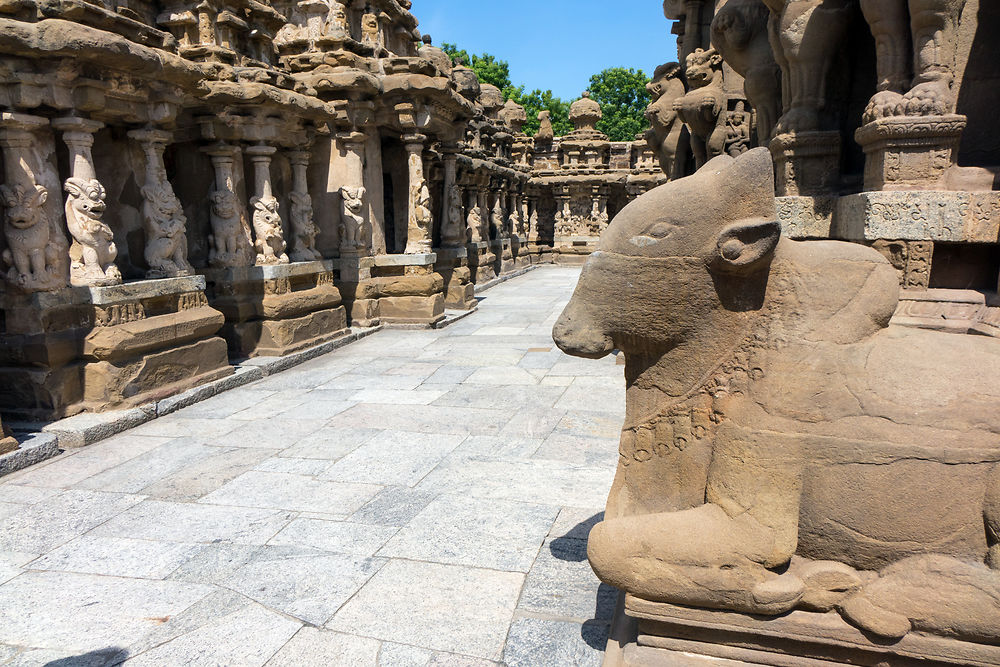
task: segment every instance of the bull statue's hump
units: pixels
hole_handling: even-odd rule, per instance
[[[775,211],[773,168],[768,151],[759,148],[738,158],[717,157],[692,176],[651,190],[618,213],[585,265],[575,292],[552,333],[565,352],[595,358],[620,348],[626,358],[627,399],[618,470],[603,521],[591,533],[588,554],[595,572],[606,582],[645,600],[763,615],[783,614],[792,610],[838,611],[845,620],[876,636],[896,640],[913,630],[1000,644],[1000,594],[1000,454],[1000,391],[992,387],[1000,373],[1000,341],[890,326],[899,293],[897,273],[877,251],[859,245],[832,241],[796,242],[782,237]]]

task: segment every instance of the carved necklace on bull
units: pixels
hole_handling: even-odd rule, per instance
[[[622,432],[622,458],[627,458],[626,453],[637,462],[641,463],[649,460],[655,455],[663,456],[682,451],[693,441],[712,437],[725,414],[724,404],[730,397],[744,395],[752,382],[763,377],[763,370],[755,365],[755,353],[768,338],[764,333],[769,319],[765,310],[748,324],[746,335],[723,355],[710,368],[686,393],[624,426]]]

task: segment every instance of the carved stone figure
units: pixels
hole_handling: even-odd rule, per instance
[[[256,265],[286,264],[290,262],[286,252],[286,243],[283,237],[277,199],[273,197],[252,197],[250,203],[254,210],[252,219],[255,238],[255,246],[257,254]]]
[[[453,71],[453,64],[450,56],[440,48],[433,46],[433,42],[432,38],[428,33],[422,36],[422,45],[418,51],[418,56],[428,60],[434,64],[442,74],[450,77]]]
[[[356,252],[365,247],[364,236],[364,207],[366,192],[365,188],[360,186],[356,187],[345,186],[340,189],[342,204],[341,251]]]
[[[68,195],[65,205],[67,226],[75,242],[71,252],[71,282],[75,285],[99,286],[120,283],[122,279],[120,271],[114,263],[117,253],[112,230],[102,219],[106,206],[105,200],[106,194],[105,187],[96,179],[87,179],[72,177],[65,181],[64,187]]]
[[[767,146],[772,136],[775,124],[781,112],[781,71],[775,60],[768,34],[770,12],[760,0],[731,0],[718,10],[711,25],[713,45],[732,68],[744,78],[744,90],[747,98],[757,115],[757,132],[760,145]]]
[[[210,215],[212,234],[209,239],[211,247],[210,252],[210,265],[218,267],[230,267],[247,266],[253,264],[253,244],[246,211],[236,194],[228,189],[214,190],[210,197],[212,204]]]
[[[466,227],[467,239],[469,243],[478,243],[483,240],[482,233],[483,219],[478,201],[477,192],[470,192],[470,204],[467,208]]]
[[[644,113],[651,127],[645,135],[651,149],[657,154],[662,171],[670,178],[676,177],[678,167],[676,159],[677,148],[684,126],[674,106],[675,101],[684,96],[685,92],[682,69],[678,63],[667,63],[656,68],[652,81],[646,87],[653,100]]]
[[[142,211],[146,236],[145,259],[149,267],[147,278],[160,278],[181,276],[194,274],[194,269],[187,260],[188,247],[186,232],[187,221],[180,202],[168,183],[149,183],[141,189],[144,199]]]
[[[888,116],[919,116],[951,114],[955,110],[956,93],[953,89],[956,54],[958,21],[967,0],[861,0],[861,7],[875,38],[877,57],[878,90],[865,111],[865,120],[869,122]]]
[[[380,36],[379,23],[377,15],[373,13],[364,13],[362,20],[362,43],[373,48],[380,46]]]
[[[776,124],[774,134],[792,133],[830,129],[820,126],[820,114],[827,106],[827,91],[829,75],[834,59],[842,45],[847,30],[857,10],[856,0],[762,0],[771,12],[769,36],[775,58],[782,71],[783,114]]]
[[[511,99],[507,99],[499,114],[501,120],[511,128],[515,134],[522,134],[523,127],[527,120],[526,112],[523,106]]]
[[[299,262],[313,261],[322,259],[322,254],[315,248],[315,240],[320,231],[314,222],[312,200],[308,192],[300,192],[293,190],[288,193],[289,201],[289,217],[295,240],[295,247],[291,254],[292,261]]]
[[[709,160],[723,153],[725,149],[726,137],[725,113],[727,104],[727,97],[723,86],[722,57],[713,49],[706,50],[698,49],[687,58],[685,74],[690,88],[689,92],[674,102],[674,108],[691,133],[691,146],[695,159],[696,166],[700,168]]]
[[[464,218],[463,196],[461,187],[455,183],[449,189],[447,202],[448,210],[448,220],[454,225],[459,225],[459,231],[461,222]]]
[[[554,132],[551,120],[551,112],[547,110],[539,111],[538,117],[540,124],[539,129],[535,135],[536,142],[541,143],[551,143],[554,138]]]
[[[60,272],[58,249],[50,243],[50,223],[43,207],[48,198],[48,190],[39,184],[31,187],[0,185],[0,196],[6,209],[4,230],[7,246],[3,253],[3,259],[9,268],[7,278],[10,283],[25,291],[41,291],[55,289],[65,284]]]
[[[896,271],[875,249],[830,241],[798,242],[783,238],[775,213],[773,166],[767,149],[757,148],[739,158],[717,157],[695,175],[655,189],[628,205],[613,221],[586,264],[573,297],[553,329],[554,341],[569,354],[596,359],[622,349],[626,358],[627,405],[617,471],[604,519],[590,534],[588,556],[600,579],[644,600],[770,616],[796,609],[837,613],[878,642],[896,641],[911,631],[995,644],[1000,636],[1000,417],[991,407],[999,402],[1000,341],[888,325],[899,299]]]

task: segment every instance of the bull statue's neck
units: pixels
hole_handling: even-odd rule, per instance
[[[634,353],[626,356],[626,379],[627,389],[626,426],[634,426],[653,420],[692,399],[713,393],[721,387],[727,387],[734,381],[748,380],[754,373],[751,350],[756,331],[765,322],[759,310],[745,313],[719,313],[713,326],[707,327],[705,335],[684,342],[670,350]]]

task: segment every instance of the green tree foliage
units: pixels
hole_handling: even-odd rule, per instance
[[[619,68],[607,69],[590,77],[590,96],[602,106],[603,118],[597,125],[598,129],[608,135],[612,141],[632,141],[638,133],[645,131],[649,126],[644,114],[651,101],[646,85],[651,79],[641,70]]]
[[[651,100],[645,88],[650,79],[640,70],[620,68],[611,68],[591,77],[591,96],[601,104],[604,117],[597,127],[615,141],[629,141],[649,127],[643,113]],[[476,73],[481,83],[488,83],[500,88],[505,100],[511,99],[525,107],[528,119],[524,129],[527,134],[534,135],[539,128],[538,112],[549,109],[555,136],[562,136],[572,131],[573,127],[569,119],[569,111],[572,101],[565,101],[553,95],[551,90],[542,91],[538,88],[527,93],[524,86],[514,86],[510,78],[509,63],[490,54],[470,54],[453,43],[445,43],[440,46],[456,63],[460,59]]]

